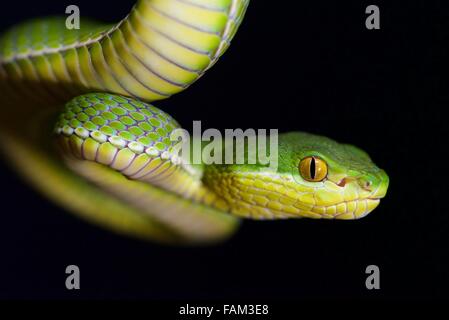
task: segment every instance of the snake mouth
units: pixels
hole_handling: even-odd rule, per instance
[[[369,194],[363,195],[358,192],[356,193],[357,197],[327,206],[313,206],[312,209],[313,213],[320,216],[320,218],[329,219],[352,220],[357,220],[367,216],[371,212],[380,204],[380,200],[386,196],[388,185],[388,178],[385,174],[380,184]]]

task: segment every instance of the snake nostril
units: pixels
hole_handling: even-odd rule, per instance
[[[368,191],[373,191],[371,190],[372,188],[373,182],[370,180],[366,179],[362,179],[359,184],[360,184],[360,186],[364,189]]]

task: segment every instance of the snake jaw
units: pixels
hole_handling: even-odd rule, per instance
[[[247,172],[243,173],[220,171],[216,167],[206,171],[206,184],[217,192],[224,195],[224,199],[229,205],[229,211],[234,214],[243,217],[255,219],[274,219],[297,218],[330,219],[352,220],[364,217],[376,208],[380,204],[380,199],[371,199],[372,193],[361,189],[356,179],[349,179],[344,188],[329,180],[316,189],[306,184],[301,184],[289,175],[271,175],[259,172]]]
[[[371,212],[379,205],[380,201],[379,199],[373,199],[367,198],[365,199],[360,199],[353,201],[342,203],[346,208],[345,212],[337,214],[332,218],[339,220],[357,220],[362,218],[366,216]]]
[[[343,202],[347,209],[346,212],[339,214],[334,217],[336,219],[351,220],[363,218],[371,212],[380,204],[380,200],[386,196],[389,184],[389,178],[384,170],[379,169],[375,175],[365,175],[353,180],[354,186],[358,188],[357,194],[358,198],[352,201]],[[354,210],[347,210],[352,209]]]

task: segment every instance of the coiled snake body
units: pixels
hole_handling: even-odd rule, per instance
[[[172,117],[148,103],[166,98],[185,89],[210,68],[227,49],[244,16],[249,0],[139,0],[127,17],[114,26],[105,26],[96,22],[82,20],[81,30],[66,30],[64,18],[38,19],[13,27],[0,38],[1,144],[5,154],[20,173],[50,198],[87,219],[119,232],[171,243],[209,242],[226,238],[235,230],[241,217],[257,219],[270,219],[300,217],[337,219],[354,219],[362,217],[374,209],[385,194],[388,186],[388,176],[372,162],[365,152],[351,145],[341,144],[324,137],[298,132],[280,134],[278,145],[278,166],[273,168],[260,164],[205,164],[193,165],[171,152],[174,144],[169,135],[180,126]]]

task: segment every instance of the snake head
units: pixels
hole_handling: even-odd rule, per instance
[[[378,206],[381,198],[385,197],[389,183],[389,178],[385,171],[377,167],[366,152],[352,145],[342,144],[325,137],[299,132],[293,132],[279,135],[278,148],[278,166],[274,168],[264,165],[224,165],[207,168],[205,172],[205,181],[230,204],[230,211],[241,216],[262,219],[273,219],[298,217],[336,219],[358,219],[364,217]]]
[[[294,188],[303,195],[299,198],[302,205],[310,208],[310,212],[305,214],[315,217],[343,219],[356,219],[364,217],[378,206],[381,198],[385,197],[389,183],[389,178],[385,171],[377,167],[366,152],[352,145],[338,143],[328,138],[304,133],[298,134],[292,133],[280,139],[280,147],[284,147],[287,155],[282,161],[280,167],[287,176],[289,170],[295,183],[288,183],[290,187]],[[309,166],[306,161],[312,162]]]

